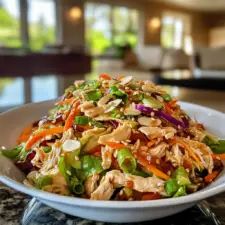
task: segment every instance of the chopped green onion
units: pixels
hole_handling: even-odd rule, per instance
[[[219,154],[225,153],[225,140],[218,140],[211,138],[213,137],[207,136],[203,139],[203,141],[204,143],[211,148],[211,149],[214,153]]]
[[[92,126],[99,128],[103,128],[104,127],[103,123],[100,122],[95,120],[91,120],[90,123]]]
[[[72,151],[74,152],[69,152],[65,154],[65,159],[67,164],[76,169],[80,169],[81,167],[81,162],[77,156],[79,154],[78,151]]]
[[[96,80],[89,80],[91,81],[86,81],[86,85],[87,87],[92,89],[96,89],[100,87],[100,82]]]
[[[143,171],[139,170],[135,170],[132,174],[138,176],[145,177],[145,178],[150,176],[151,175]]]
[[[80,125],[84,125],[88,124],[90,120],[89,117],[85,116],[76,116],[75,119],[75,124]]]
[[[175,194],[174,197],[178,197],[187,195],[186,191],[186,187],[184,186],[183,186],[179,187],[179,188]]]
[[[18,157],[19,159],[19,161],[25,161],[28,155],[29,153],[30,155],[30,149],[28,150],[25,149],[25,145],[24,144],[20,146],[22,146],[22,148],[20,152]]]
[[[79,89],[83,90],[86,86],[86,82],[85,81],[76,85],[76,88]]]
[[[100,158],[95,156],[87,155],[86,155],[81,158],[82,171],[83,171],[85,176],[88,177],[96,173],[98,174],[102,172],[103,170],[101,163],[102,162]]]
[[[175,172],[173,176],[174,176],[177,182],[177,184],[181,186],[183,185],[187,186],[185,185],[189,185],[191,184],[187,171],[183,168],[185,167],[178,167]]]
[[[1,149],[2,154],[8,158],[13,159],[13,160],[18,159],[19,156],[21,151],[22,151],[23,147],[24,146],[18,146],[12,149],[2,150]]]
[[[142,101],[144,97],[144,94],[140,93],[142,94],[137,94],[132,96],[132,100],[136,102]]]
[[[169,94],[166,94],[162,95],[162,98],[167,102],[171,101],[172,99],[172,98]]]
[[[145,96],[142,101],[145,106],[148,106],[154,108],[159,109],[163,107],[163,104],[161,102],[154,98],[150,96]]]
[[[47,153],[51,152],[52,149],[51,146],[44,146],[43,149],[44,152]]]
[[[88,91],[90,92],[86,93],[86,100],[91,101],[97,101],[102,97],[102,93],[98,90],[94,90],[92,91]]]
[[[68,184],[69,182],[69,178],[68,171],[70,171],[67,165],[66,164],[64,156],[61,156],[58,162],[58,167],[60,172],[66,180],[67,182]]]
[[[76,89],[75,85],[71,85],[65,90],[65,94],[71,93]]]
[[[49,113],[48,119],[53,120],[54,120],[57,115],[59,112],[60,111],[64,112],[65,111],[69,110],[71,106],[68,104],[64,104],[62,105],[58,105],[53,108],[50,110],[49,109],[48,115]]]
[[[135,158],[132,154],[129,149],[125,148],[123,148],[119,150],[117,154],[117,160],[120,167],[125,173],[133,173],[136,169],[137,164]]]
[[[115,110],[112,110],[110,114],[112,116],[110,117],[116,118],[120,118],[124,116],[122,112],[121,112],[117,109],[113,109]]]
[[[119,98],[123,98],[121,99],[126,100],[127,98],[127,94],[119,89],[117,89],[119,88],[115,86],[111,86],[110,89],[110,93],[115,96]]]
[[[179,187],[179,185],[177,183],[176,179],[168,179],[170,180],[166,181],[165,186],[165,190],[168,196],[172,196],[178,191]]]
[[[123,190],[125,194],[128,198],[132,196],[133,194],[133,190],[129,188],[125,187],[124,186]]]
[[[45,186],[52,184],[52,177],[47,175],[46,176],[42,176],[40,177],[36,180],[36,184],[35,184],[37,188],[41,189]]]
[[[165,186],[165,190],[168,196],[172,196],[176,197],[186,195],[186,187],[189,187],[191,184],[187,171],[182,167],[178,167],[174,173],[173,172],[172,178],[167,181],[166,180]]]
[[[78,194],[82,194],[84,191],[84,187],[81,181],[79,181],[77,177],[75,177],[75,176],[71,178],[70,183],[70,188],[73,193]]]

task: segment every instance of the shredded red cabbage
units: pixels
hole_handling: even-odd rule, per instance
[[[136,109],[146,114],[149,114],[153,112],[155,115],[156,116],[165,120],[166,120],[171,123],[178,127],[179,126],[183,128],[184,129],[188,127],[188,125],[187,121],[182,121],[178,120],[170,115],[160,110],[156,110],[150,107],[145,106],[141,104],[137,104],[136,107]]]

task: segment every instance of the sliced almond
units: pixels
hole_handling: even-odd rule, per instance
[[[108,94],[109,95],[106,95],[99,100],[97,104],[99,106],[104,106],[111,100],[112,96]]]
[[[108,103],[105,108],[105,113],[107,113],[115,109],[122,101],[122,99],[117,99],[115,100],[114,100]]]
[[[121,79],[121,83],[119,84],[124,85],[125,85],[129,83],[129,82],[133,80],[133,77],[131,76],[127,76],[122,78]]]
[[[158,119],[153,118],[144,116],[139,118],[138,119],[138,123],[143,126],[147,126],[156,127],[160,125],[161,123],[162,122]]]
[[[135,104],[133,103],[131,104],[127,107],[125,108],[124,113],[126,115],[131,115],[136,116],[141,114],[141,112],[135,108]]]

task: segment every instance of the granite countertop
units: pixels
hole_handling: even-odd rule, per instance
[[[21,224],[22,218],[24,211],[29,205],[29,211],[27,208],[25,219],[24,217],[22,225],[30,225],[28,224],[37,225],[43,224],[48,225],[76,225],[89,225],[93,224],[100,225],[104,225],[104,223],[100,222],[91,221],[83,219],[70,216],[44,205],[37,201],[31,199],[27,196],[9,188],[4,186],[0,186],[0,225],[16,225]],[[152,225],[157,225],[162,224],[167,225],[171,224],[176,225],[180,224],[185,225],[214,225],[212,224],[220,225],[225,224],[225,217],[224,213],[225,207],[225,194],[221,194],[202,202],[196,206],[174,216],[152,222],[139,223],[139,224]],[[183,220],[185,217],[185,223]]]

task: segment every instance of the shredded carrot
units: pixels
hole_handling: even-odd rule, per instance
[[[60,127],[55,127],[43,130],[40,131],[36,133],[32,136],[30,137],[25,146],[25,149],[28,150],[37,142],[43,138],[49,135],[60,134],[58,133],[63,133],[63,127],[59,126]]]
[[[101,145],[99,145],[95,147],[88,151],[88,153],[96,156],[100,156],[101,154]]]
[[[138,163],[148,170],[148,171],[152,173],[156,176],[165,180],[171,179],[170,178],[170,177],[162,171],[157,168],[152,164],[150,164],[150,162],[143,157],[139,155],[136,155],[138,162]]]
[[[165,103],[164,108],[165,106],[165,111],[170,114],[174,113],[173,112],[173,109],[172,109],[170,104],[169,103]]]
[[[118,149],[126,147],[124,144],[113,142],[106,142],[106,146],[107,145],[110,147],[114,149]]]
[[[218,159],[219,158],[221,160],[225,160],[225,153],[221,153],[223,154],[213,154],[211,155],[213,159]]]
[[[147,146],[150,148],[151,147],[156,143],[157,139],[153,139],[147,143]]]
[[[19,144],[23,142],[26,142],[29,138],[32,132],[33,127],[31,126],[33,125],[28,125],[30,126],[25,127],[23,131],[21,133],[18,139],[17,140],[18,145]]]
[[[210,183],[218,176],[219,172],[220,171],[213,171],[213,172],[209,174],[205,177],[204,176],[204,180],[206,183]]]
[[[177,102],[177,99],[173,99],[167,103],[171,109],[172,108],[175,107]]]
[[[79,112],[78,107],[80,103],[79,101],[76,101],[73,106],[65,122],[64,128],[64,132],[65,131],[72,127],[74,120],[75,116],[78,115]]]
[[[104,73],[100,75],[99,78],[105,80],[111,80],[112,79],[111,76],[105,73]]]
[[[71,98],[70,98],[57,102],[56,105],[61,105],[68,104],[72,104],[74,100],[74,97],[73,97]]]
[[[84,131],[92,128],[91,127],[90,125],[78,125],[80,130],[81,129]]]
[[[133,189],[134,184],[133,181],[129,180],[125,182],[125,187],[132,189]]]
[[[145,193],[144,195],[143,193],[141,200],[154,200],[162,198],[161,197],[159,193]]]

